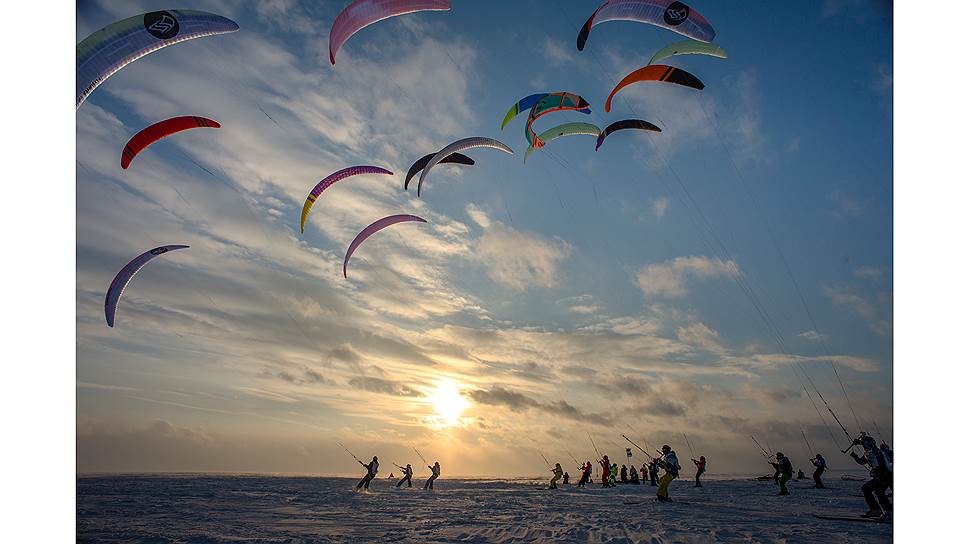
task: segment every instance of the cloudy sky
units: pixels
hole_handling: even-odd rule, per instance
[[[730,59],[684,56],[668,60],[706,83],[703,92],[664,84],[640,84],[621,91],[607,115],[602,103],[615,83],[679,35],[648,25],[614,22],[595,27],[582,54],[574,38],[598,1],[484,3],[456,0],[451,12],[414,14],[385,21],[353,36],[329,66],[329,26],[346,1],[199,2],[191,5],[238,21],[240,32],[187,42],[152,54],[126,67],[97,89],[77,113],[77,466],[79,471],[239,471],[353,474],[360,468],[335,442],[364,457],[421,465],[412,448],[442,463],[446,475],[535,475],[545,470],[538,450],[553,461],[596,459],[588,437],[613,458],[624,454],[623,432],[652,448],[667,442],[689,457],[682,432],[718,473],[766,471],[750,435],[806,466],[807,441],[842,468],[845,436],[817,396],[818,389],[852,434],[861,429],[892,439],[892,21],[882,2],[756,3],[757,10],[711,1],[693,4],[711,21]],[[596,153],[592,136],[562,137],[524,163],[523,117],[499,130],[504,111],[525,94],[574,91],[592,103],[592,116],[561,112],[540,119],[539,130],[570,120],[606,124],[625,118],[650,119],[663,133],[617,132]],[[420,199],[402,189],[404,173],[414,160],[466,136],[496,137],[516,150],[513,156],[484,148],[468,152],[478,163],[472,167],[438,166],[429,176]],[[151,146],[124,172],[118,164],[123,143],[145,126],[179,114],[217,119],[223,128],[184,132]],[[104,324],[103,293],[125,262],[153,246],[183,243],[192,248],[156,259],[126,289],[113,330]],[[119,18],[170,7],[167,2],[100,2],[78,3],[77,41]],[[387,167],[397,175],[352,177],[328,189],[314,206],[304,234],[298,232],[299,212],[312,185],[336,170],[361,163]],[[428,224],[400,224],[371,238],[353,257],[346,280],[340,272],[345,249],[358,231],[379,217],[402,212],[423,216]]]

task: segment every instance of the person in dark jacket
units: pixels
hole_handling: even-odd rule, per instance
[[[813,476],[815,483],[815,488],[825,488],[821,478],[827,467],[827,463],[821,454],[817,453],[814,459],[811,459],[811,463],[816,467]]]
[[[865,455],[859,456],[853,451],[849,454],[858,464],[870,466],[871,480],[865,483],[861,489],[869,509],[864,517],[889,517],[893,510],[892,504],[885,492],[893,483],[893,477],[892,468],[882,450],[878,448],[874,439],[863,433],[852,444],[863,446]]]
[[[361,489],[368,490],[370,483],[377,474],[379,465],[377,456],[374,456],[371,462],[367,464],[365,464],[358,460],[361,465],[367,469],[367,473],[359,482],[356,487],[357,490]]]
[[[407,464],[406,467],[401,467],[397,465],[403,472],[403,476],[396,485],[396,487],[400,488],[405,481],[408,487],[412,487],[412,482],[413,470],[410,464]]]
[[[788,458],[781,452],[776,452],[776,462],[771,464],[779,475],[777,478],[777,482],[780,488],[778,495],[788,495],[790,494],[785,484],[793,477],[793,469],[792,464]]]
[[[694,487],[702,487],[700,479],[701,475],[705,473],[706,469],[706,460],[704,456],[700,456],[699,460],[692,459],[697,468],[695,479],[695,483]]]

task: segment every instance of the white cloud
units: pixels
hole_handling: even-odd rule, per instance
[[[524,290],[530,287],[554,287],[558,281],[559,265],[571,252],[570,245],[560,241],[550,241],[536,234],[517,230],[495,221],[476,242],[475,258],[486,267],[488,277],[497,283],[515,290]]]
[[[486,229],[491,225],[491,221],[487,214],[484,211],[474,204],[469,204],[464,208],[469,217],[479,226]]]
[[[826,335],[820,333],[814,330],[808,330],[797,334],[797,337],[803,338],[807,340],[814,341],[820,341],[825,339]]]
[[[719,342],[719,332],[702,323],[696,322],[677,328],[677,338],[682,342],[700,349],[714,353],[723,353],[726,351]]]
[[[679,257],[660,263],[647,265],[640,270],[636,277],[639,288],[648,296],[672,298],[684,296],[687,292],[687,284],[690,279],[710,279],[718,277],[731,277],[738,276],[740,272],[738,265],[733,261],[724,261],[718,258],[714,259],[702,256]]]
[[[874,280],[878,280],[882,277],[883,273],[881,269],[876,267],[868,266],[857,268],[854,272],[855,276],[862,279],[874,281]]]
[[[848,309],[857,315],[867,320],[874,320],[877,316],[877,312],[875,306],[866,299],[852,292],[847,287],[839,287],[823,286],[823,294],[836,306]]]
[[[661,219],[663,218],[670,204],[670,199],[666,197],[662,197],[652,200],[652,207],[655,214],[656,218]]]

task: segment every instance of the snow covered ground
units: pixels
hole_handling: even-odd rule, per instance
[[[565,487],[549,491],[538,481],[462,480],[439,479],[434,492],[421,491],[422,481],[415,477],[415,488],[396,488],[386,479],[374,481],[369,493],[354,493],[355,480],[341,478],[198,475],[145,475],[141,476],[80,476],[77,480],[77,528],[79,542],[356,542],[367,541],[428,543],[461,542],[486,543],[537,542],[637,543],[698,542],[890,542],[894,533],[891,524],[820,520],[812,514],[855,516],[867,510],[858,483],[830,479],[828,491],[813,489],[808,481],[791,482],[791,496],[778,497],[774,483],[747,480],[711,480],[699,489],[686,480],[676,480],[671,489],[675,503],[654,503],[654,487],[621,485],[614,489]]]

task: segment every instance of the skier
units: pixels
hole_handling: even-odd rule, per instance
[[[669,487],[672,481],[677,478],[681,469],[676,454],[669,445],[662,445],[662,458],[656,460],[657,465],[661,466],[665,471],[659,482],[657,493],[657,497],[659,501],[664,502],[670,501],[669,491]]]
[[[695,483],[694,487],[702,487],[700,480],[701,475],[705,473],[706,469],[706,460],[704,456],[700,456],[699,460],[692,459],[697,468],[695,479]]]
[[[864,457],[858,456],[853,450],[849,455],[859,464],[869,466],[872,479],[864,484],[861,489],[870,510],[863,517],[890,517],[893,509],[892,504],[884,492],[893,484],[892,467],[881,449],[877,447],[874,439],[863,432],[860,437],[854,440],[853,444],[862,446],[864,450]]]
[[[397,465],[403,472],[403,476],[395,486],[399,488],[405,481],[408,487],[412,487],[412,483],[411,479],[413,475],[413,470],[410,464],[408,464],[404,467]]]
[[[649,466],[650,485],[654,487],[658,486],[657,480],[658,478],[659,464],[658,459],[653,458]]]
[[[365,490],[369,490],[369,485],[372,480],[377,474],[379,465],[377,457],[375,455],[369,464],[365,464],[358,460],[361,465],[367,469],[367,473],[360,481],[355,488],[358,490],[362,488]]]
[[[785,483],[792,478],[793,474],[792,462],[781,452],[776,452],[776,463],[771,462],[775,469],[778,476],[775,475],[776,481],[781,489],[778,495],[790,495]]]
[[[609,487],[609,477],[611,464],[607,455],[603,455],[602,459],[600,461],[602,468],[602,487]]]
[[[588,460],[583,466],[579,467],[582,471],[582,474],[578,483],[578,487],[584,487],[590,480],[592,472],[592,464]]]
[[[441,468],[439,462],[435,461],[434,466],[427,466],[432,470],[432,474],[425,483],[424,490],[428,489],[432,490],[434,489],[433,485],[435,480],[439,477],[441,472]]]
[[[621,483],[628,483],[629,479],[628,472],[628,466],[623,464],[620,471],[620,479]]]
[[[560,463],[556,463],[554,469],[552,470],[553,474],[553,478],[550,480],[549,489],[557,489],[557,485],[556,482],[562,477],[563,473]]]
[[[815,488],[825,488],[821,478],[827,467],[825,460],[819,452],[811,462],[816,468],[812,476],[815,482]]]

